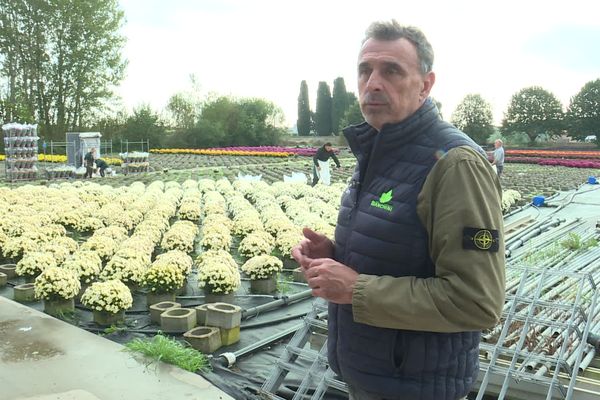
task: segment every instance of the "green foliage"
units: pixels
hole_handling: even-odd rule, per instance
[[[591,238],[585,241],[582,241],[580,235],[576,234],[577,233],[570,232],[567,238],[559,243],[564,248],[571,250],[584,250],[598,245],[598,240]]]
[[[341,121],[349,106],[348,99],[348,93],[346,90],[344,79],[341,77],[339,77],[334,80],[332,102],[332,115],[331,119],[332,127],[332,132],[336,134],[340,132],[341,127]]]
[[[459,129],[465,133],[475,141],[480,144],[485,143],[488,137],[494,133],[492,109],[490,104],[478,94],[468,94],[457,107],[451,117],[451,122]]]
[[[4,119],[36,121],[42,124],[42,135],[47,139],[64,139],[64,131],[77,130],[89,124],[95,110],[103,107],[104,100],[111,97],[113,88],[123,79],[126,63],[122,58],[122,49],[126,39],[119,32],[124,22],[124,15],[116,0],[81,1],[73,0],[38,1],[16,0],[0,2],[0,76],[8,83],[2,91],[3,101],[8,103]]]
[[[298,135],[302,136],[306,136],[310,135],[311,125],[311,113],[309,101],[308,88],[307,84],[305,80],[301,81],[300,93],[298,99],[298,114],[297,125]]]
[[[203,105],[199,120],[195,128],[188,132],[188,146],[196,148],[202,148],[220,146],[246,146],[269,145],[277,144],[281,135],[285,134],[284,120],[282,111],[271,102],[261,99],[254,99],[244,98],[238,99],[225,96],[208,99]]]
[[[126,332],[128,328],[126,327],[120,327],[115,325],[111,325],[110,327],[105,328],[103,332],[101,333],[104,335],[109,335],[117,333],[117,334]]]
[[[600,135],[600,78],[585,84],[578,94],[571,99],[569,107],[566,114],[567,128],[570,136],[575,139],[582,140],[589,135]]]
[[[318,136],[324,136],[331,135],[332,131],[332,123],[331,119],[332,113],[332,100],[330,88],[326,82],[322,81],[319,84],[317,94],[317,99],[315,117],[315,130]]]
[[[290,292],[291,288],[291,284],[293,283],[293,278],[292,276],[281,273],[278,276],[277,286],[277,290],[281,295],[285,295]]]
[[[183,93],[177,93],[169,98],[166,108],[174,122],[174,126],[176,129],[183,130],[192,129],[196,123],[199,106],[191,99]]]
[[[518,131],[526,133],[532,144],[537,136],[544,133],[551,135],[559,135],[563,129],[563,115],[562,106],[559,100],[550,92],[540,87],[533,87],[525,88],[513,95],[504,119],[502,125],[503,133],[509,135],[511,132]]]
[[[151,147],[159,146],[161,139],[165,132],[165,128],[163,123],[157,113],[152,110],[149,105],[145,104],[140,106],[134,110],[132,115],[127,118],[123,129],[120,133],[121,139],[126,139],[130,141],[134,141],[149,140]]]
[[[358,100],[353,92],[348,92],[348,108],[341,120],[340,125],[341,127],[345,127],[359,124],[364,122],[364,118],[362,114]]]
[[[183,369],[192,372],[201,371],[205,372],[211,370],[209,361],[205,355],[191,348],[186,348],[180,343],[164,336],[159,334],[150,339],[136,339],[126,344],[125,347],[128,351],[138,352],[156,361],[161,361],[178,366]]]
[[[563,249],[562,247],[555,243],[554,244],[545,248],[541,250],[537,249],[532,249],[525,255],[523,259],[525,263],[529,264],[534,266],[550,259],[558,255]]]

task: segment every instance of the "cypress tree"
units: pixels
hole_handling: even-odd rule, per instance
[[[317,135],[322,136],[331,135],[332,131],[332,102],[331,91],[327,83],[323,81],[320,81],[318,86],[315,119],[315,127]]]
[[[346,89],[344,79],[341,77],[339,77],[334,80],[333,90],[332,105],[332,131],[335,135],[340,131],[341,127],[341,121],[344,115],[349,108],[348,99],[348,95]]]
[[[311,121],[311,113],[308,94],[308,88],[307,84],[305,80],[301,81],[300,93],[298,99],[298,114],[297,125],[298,135],[302,136],[306,136],[310,135]]]

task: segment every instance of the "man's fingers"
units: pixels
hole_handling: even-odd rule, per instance
[[[321,241],[326,237],[323,235],[318,233],[307,227],[303,227],[303,234],[305,238],[314,243],[316,243]]]

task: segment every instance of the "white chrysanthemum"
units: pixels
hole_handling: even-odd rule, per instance
[[[250,279],[266,279],[282,271],[283,267],[282,261],[276,257],[268,255],[259,255],[251,258],[244,263],[241,268],[242,272],[249,276]]]
[[[89,283],[95,281],[100,274],[102,267],[102,261],[96,252],[92,251],[80,250],[68,257],[63,264],[63,268],[70,270],[76,273],[82,283]]]
[[[74,272],[63,268],[55,267],[51,267],[44,270],[35,280],[34,287],[35,297],[47,300],[62,299],[68,300],[75,297],[78,293],[81,287],[78,277]]]
[[[171,250],[157,256],[153,264],[163,263],[177,266],[181,271],[185,278],[188,276],[192,269],[193,263],[193,259],[186,253],[182,251],[178,250]]]
[[[122,310],[128,309],[132,306],[133,302],[132,296],[130,290],[125,284],[118,280],[111,280],[104,282],[95,282],[85,291],[81,298],[81,303],[94,310],[101,311],[105,311],[116,314]]]
[[[241,284],[240,274],[237,268],[233,268],[229,265],[220,261],[220,258],[205,258],[202,263],[202,267],[199,268],[198,277],[199,286],[207,291],[211,293],[226,294],[233,292],[239,288]]]
[[[27,252],[23,257],[16,265],[16,270],[15,270],[18,275],[24,276],[29,275],[29,276],[36,275],[42,272],[46,269],[54,267],[57,267],[57,264],[52,253],[46,252]]]
[[[180,268],[175,265],[166,263],[154,262],[145,272],[142,278],[141,284],[153,293],[171,293],[183,286],[184,280],[184,276]]]
[[[248,258],[260,255],[270,254],[274,248],[274,241],[272,237],[267,233],[263,231],[256,231],[246,236],[240,243],[238,248],[238,252],[243,256]]]

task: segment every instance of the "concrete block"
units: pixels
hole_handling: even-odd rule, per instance
[[[204,326],[199,326],[184,333],[185,340],[195,349],[205,354],[208,354],[212,353],[221,347],[221,337],[219,328]]]
[[[178,308],[172,308],[163,312],[160,316],[161,329],[165,332],[174,333],[182,333],[190,330],[196,326],[196,309]]]
[[[207,307],[210,303],[206,303],[208,304],[203,304],[195,307],[197,320],[197,325],[200,326],[204,326],[206,325],[206,321]]]
[[[16,264],[3,264],[5,265],[0,265],[0,272],[6,274],[7,278],[7,279],[11,279],[17,276],[16,271]]]
[[[24,283],[26,284],[21,284],[14,287],[14,300],[18,302],[31,302],[36,301],[34,291],[34,283]]]
[[[228,329],[239,327],[241,320],[241,307],[235,305],[224,303],[207,304],[206,321],[206,326],[213,326]]]
[[[174,302],[167,301],[151,305],[149,308],[150,309],[151,321],[156,324],[160,324],[160,317],[163,312],[169,309],[174,308],[180,308],[182,304]]]
[[[7,283],[8,278],[6,274],[2,272],[0,272],[0,287],[4,287]]]
[[[230,329],[224,328],[219,328],[220,332],[221,340],[221,342],[223,346],[227,346],[236,343],[240,340],[240,327],[238,324],[238,326]]]

